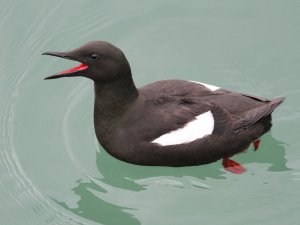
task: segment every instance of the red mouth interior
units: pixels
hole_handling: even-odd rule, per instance
[[[88,66],[84,64],[80,64],[80,65],[70,69],[60,72],[59,74],[66,74],[75,72],[85,70],[89,67]]]

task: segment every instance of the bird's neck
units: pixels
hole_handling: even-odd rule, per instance
[[[95,82],[95,93],[94,116],[94,123],[96,135],[99,141],[104,147],[108,148],[111,143],[110,139],[113,137],[115,133],[118,129],[118,125],[122,117],[130,107],[134,103],[138,96],[138,92],[131,77],[127,79],[118,80],[111,82],[101,83]]]
[[[124,112],[137,99],[138,95],[138,91],[136,88],[131,76],[129,77],[109,82],[95,82],[95,105],[94,111],[96,120],[107,120],[105,121],[115,120],[121,117]],[[99,123],[101,121],[94,121]]]

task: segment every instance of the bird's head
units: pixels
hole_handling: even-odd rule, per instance
[[[46,77],[45,79],[55,79],[63,77],[72,77],[81,76],[89,78],[97,82],[109,82],[114,80],[119,79],[125,76],[131,76],[130,66],[125,56],[122,51],[118,48],[107,42],[101,41],[92,41],[80,47],[70,51],[62,52],[54,52],[52,51],[43,53],[42,55],[49,55],[63,58],[80,62],[81,64],[78,66],[55,74],[51,76]]]

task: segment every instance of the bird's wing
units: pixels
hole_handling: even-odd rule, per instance
[[[270,114],[283,100],[279,99],[272,101],[254,96],[232,92],[222,89],[215,91],[211,90],[205,86],[186,81],[174,81],[162,81],[151,84],[144,87],[139,90],[141,95],[140,102],[134,110],[129,110],[125,120],[128,124],[124,126],[127,133],[132,133],[132,135],[138,135],[138,139],[147,141],[164,140],[163,138],[178,139],[186,135],[194,137],[198,135],[200,139],[208,135],[221,136],[232,134],[248,128],[265,116]],[[191,127],[194,129],[185,129]]]
[[[143,104],[138,104],[140,108],[131,110],[129,111],[125,120],[128,123],[123,127],[127,127],[127,136],[130,133],[140,140],[156,143],[165,143],[166,145],[187,143],[211,134],[223,135],[231,124],[231,117],[225,109],[212,103],[203,102],[198,98],[200,97],[190,98],[179,96],[175,97],[162,95],[159,97],[143,100]]]

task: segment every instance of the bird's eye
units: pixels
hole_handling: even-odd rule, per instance
[[[99,55],[96,53],[92,53],[90,56],[90,57],[93,61],[97,61],[99,59]]]

